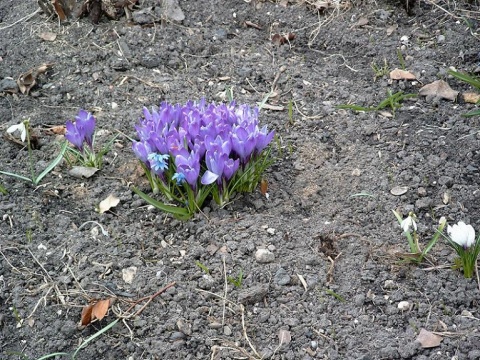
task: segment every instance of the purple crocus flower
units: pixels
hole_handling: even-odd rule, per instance
[[[72,144],[82,152],[83,152],[83,148],[84,136],[75,125],[75,124],[70,121],[66,121],[66,129],[65,138]]]
[[[175,158],[175,163],[178,173],[184,174],[186,182],[194,189],[196,189],[197,182],[200,172],[200,160],[198,155],[193,150],[189,153],[186,149],[181,149],[178,154]]]
[[[85,110],[81,109],[76,117],[76,122],[68,121],[66,123],[66,133],[65,135],[66,139],[81,151],[83,152],[83,144],[85,141],[92,150],[93,148],[93,137],[95,126],[95,119],[93,115]]]
[[[238,159],[234,160],[230,158],[228,160],[224,162],[223,175],[227,181],[231,179],[234,174],[235,174],[239,167],[240,160]]]
[[[224,169],[224,165],[228,158],[228,155],[217,151],[207,151],[205,155],[205,160],[207,169],[201,179],[201,183],[204,185],[208,185],[216,181],[221,185],[221,177],[223,173]]]
[[[90,113],[85,110],[81,109],[76,117],[75,125],[80,133],[84,135],[84,140],[92,149],[93,143],[93,136],[96,124],[95,117]]]
[[[256,142],[255,149],[257,153],[259,153],[265,149],[271,141],[273,139],[275,132],[273,131],[272,130],[269,134],[266,125],[259,130],[258,131],[256,135]]]
[[[256,141],[252,132],[248,132],[245,128],[241,127],[237,127],[235,128],[231,138],[232,142],[232,147],[236,154],[239,156],[244,164],[248,159],[252,153],[256,145]]]
[[[153,152],[151,147],[150,146],[147,142],[143,142],[135,141],[132,144],[132,148],[135,154],[142,162],[146,164],[149,169],[150,169],[150,165],[148,159],[149,155]]]

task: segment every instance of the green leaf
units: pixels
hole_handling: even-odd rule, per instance
[[[57,166],[62,159],[67,148],[68,144],[67,142],[64,142],[61,149],[59,154],[57,156],[47,167],[47,168],[34,179],[31,181],[36,185],[38,185],[43,178],[52,170]]]
[[[480,89],[480,79],[476,78],[478,77],[471,76],[467,74],[458,72],[456,71],[450,70],[449,69],[448,74],[453,76],[458,79],[467,83],[473,86],[478,89]]]
[[[42,360],[55,357],[60,356],[68,356],[71,354],[60,352],[56,353],[54,353],[43,356],[37,359],[38,360]]]
[[[189,213],[187,209],[175,206],[165,204],[152,198],[138,189],[132,186],[132,190],[149,204],[161,210],[172,214],[180,219],[185,220],[190,219],[193,214]]]
[[[0,173],[5,175],[13,177],[29,182],[33,182],[33,180],[27,177],[13,173],[8,172],[0,171]]]
[[[75,359],[77,354],[81,349],[85,347],[91,342],[101,335],[107,331],[119,322],[119,319],[117,319],[115,320],[104,328],[99,331],[91,336],[85,340],[85,342],[80,345],[73,354],[71,359]]]

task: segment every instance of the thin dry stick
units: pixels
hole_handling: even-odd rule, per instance
[[[28,20],[41,11],[41,9],[37,9],[36,11],[22,18],[11,24],[4,27],[0,28],[0,31],[11,27],[23,21],[27,21]]]
[[[128,312],[141,302],[147,300],[147,302],[136,312],[129,316],[127,317],[131,317],[140,315],[147,306],[152,301],[159,295],[175,285],[176,285],[176,282],[172,282],[161,289],[154,294],[150,296],[142,298],[136,301],[128,308],[126,312]]]
[[[255,354],[257,356],[260,358],[262,358],[258,353],[255,348],[250,341],[250,340],[247,334],[245,324],[244,308],[243,304],[240,304],[241,313],[242,323],[243,334],[248,344],[252,350]]]
[[[227,276],[226,271],[226,267],[225,256],[222,257],[223,262],[224,278],[224,295],[223,300],[222,319],[222,327],[225,323],[225,318],[226,306],[226,302],[228,287]]]

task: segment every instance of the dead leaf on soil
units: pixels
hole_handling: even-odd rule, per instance
[[[430,96],[437,97],[452,101],[455,101],[457,96],[459,92],[452,89],[448,84],[448,83],[443,80],[438,80],[433,82],[422,87],[419,91],[419,95],[426,96]]]
[[[477,104],[480,100],[480,94],[469,92],[465,92],[467,93],[463,93],[463,98],[466,103],[468,103]]]
[[[291,335],[290,331],[284,329],[280,329],[278,333],[279,341],[279,345],[288,345],[291,341]]]
[[[80,179],[89,178],[93,176],[98,170],[97,168],[91,167],[77,166],[73,166],[71,170],[67,173],[70,175],[76,178]]]
[[[364,17],[360,18],[352,27],[352,28],[355,27],[359,27],[367,25],[369,22],[368,18]]]
[[[387,36],[389,36],[399,27],[397,26],[399,25],[395,24],[390,26],[387,28]]]
[[[35,86],[37,77],[41,74],[48,70],[54,64],[46,64],[46,63],[34,68],[30,69],[30,70],[23,74],[17,79],[17,84],[22,94],[29,94],[30,90]]]
[[[120,199],[116,197],[112,194],[110,194],[107,198],[100,202],[98,210],[100,214],[104,213],[114,207],[118,205],[120,201]]]
[[[396,68],[390,72],[390,79],[395,80],[414,80],[416,79],[415,75],[409,72],[410,71],[403,70]]]
[[[260,191],[262,195],[266,196],[266,195],[268,192],[268,181],[266,179],[262,179],[260,183]]]
[[[103,300],[99,300],[92,304],[86,305],[88,306],[83,307],[81,315],[81,325],[86,326],[96,319],[101,320],[104,318],[107,313],[111,303],[111,299],[105,299]]]
[[[38,35],[38,36],[42,39],[46,41],[54,41],[56,38],[57,34],[56,34],[52,32],[43,32]]]
[[[422,328],[416,340],[420,343],[423,348],[430,348],[439,346],[441,342],[443,339],[441,336],[437,335]]]
[[[274,44],[278,46],[287,43],[289,43],[295,39],[296,35],[295,33],[289,33],[285,35],[281,35],[277,33],[272,36],[271,40]]]
[[[284,109],[284,107],[280,105],[274,105],[266,104],[266,103],[261,107],[264,109],[275,111],[283,111]]]
[[[57,15],[61,21],[65,21],[72,11],[75,6],[75,0],[37,0],[37,2],[40,7],[48,16]]]
[[[45,132],[49,134],[61,135],[65,135],[66,131],[66,126],[64,125],[56,125],[45,129]]]

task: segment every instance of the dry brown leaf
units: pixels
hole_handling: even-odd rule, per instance
[[[387,30],[387,36],[390,36],[398,27],[398,25],[396,24],[393,25],[388,27]]]
[[[38,35],[38,36],[42,39],[46,41],[54,41],[56,38],[57,34],[56,34],[52,32],[43,32]]]
[[[268,190],[268,181],[264,179],[262,179],[260,183],[260,190],[261,194],[265,196],[267,194]]]
[[[92,319],[92,313],[93,305],[88,305],[84,307],[83,307],[81,315],[81,325],[84,326],[88,325],[91,323]]]
[[[100,214],[104,213],[114,207],[118,205],[120,201],[120,199],[116,197],[112,194],[110,194],[107,198],[100,202],[99,207],[98,209]]]
[[[41,74],[45,72],[49,68],[53,66],[53,64],[43,64],[35,68],[33,68],[28,71],[20,76],[17,80],[17,84],[21,92],[28,95],[31,89],[35,86],[36,82],[36,78]]]
[[[66,126],[64,125],[56,125],[58,126],[53,126],[49,128],[45,129],[46,132],[52,134],[52,133],[58,135],[65,135],[66,131]]]
[[[281,35],[277,33],[272,36],[271,40],[274,44],[279,46],[280,45],[287,43],[294,40],[296,36],[296,34],[294,33],[289,33],[285,35]]]
[[[396,68],[390,72],[390,79],[397,80],[414,80],[416,79],[415,75],[405,70],[403,70]]]
[[[288,345],[291,341],[291,335],[290,331],[284,329],[280,329],[278,333],[279,341],[279,345]]]
[[[423,348],[430,348],[439,346],[441,342],[443,339],[441,336],[437,335],[422,328],[416,340],[420,343]]]
[[[471,103],[475,104],[479,102],[480,100],[480,94],[469,92],[465,92],[467,93],[463,93],[463,98],[466,103]]]
[[[92,320],[95,319],[101,320],[104,318],[108,311],[110,304],[110,299],[105,299],[107,300],[100,300],[94,304],[92,310],[91,314],[92,316]]]
[[[448,83],[443,80],[438,80],[433,82],[422,87],[419,91],[419,95],[426,96],[430,96],[437,97],[452,101],[455,101],[457,96],[459,92],[452,89],[448,84]]]
[[[62,21],[66,20],[66,16],[64,11],[63,4],[58,0],[52,0],[52,3],[57,14],[60,20]]]
[[[353,26],[354,27],[359,27],[367,25],[369,22],[368,18],[364,17],[360,18]]]

